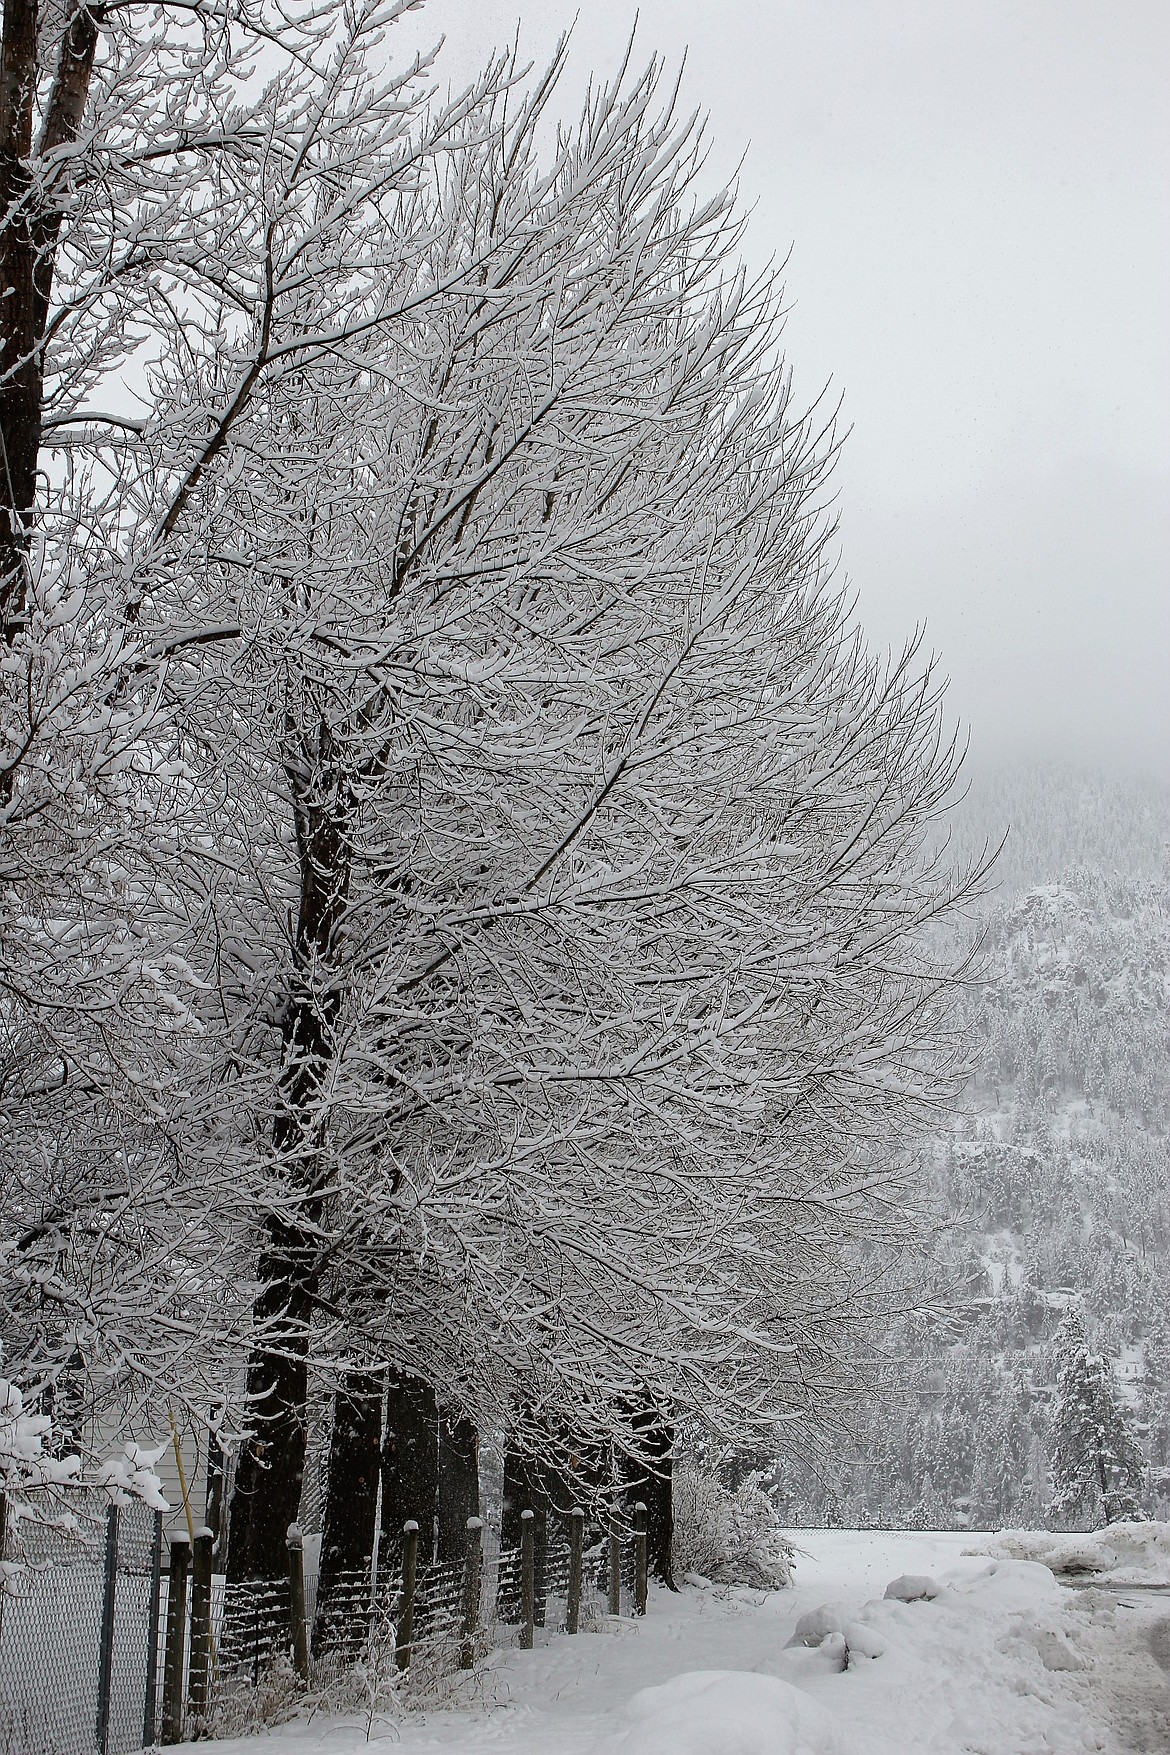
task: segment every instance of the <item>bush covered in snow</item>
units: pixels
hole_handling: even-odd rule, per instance
[[[783,1532],[776,1506],[761,1486],[762,1474],[750,1473],[734,1491],[727,1488],[718,1479],[685,1460],[675,1464],[673,1480],[673,1504],[674,1518],[673,1565],[676,1577],[694,1573],[718,1582],[773,1589],[790,1585],[793,1550]]]
[[[21,1506],[27,1492],[62,1487],[78,1480],[81,1465],[79,1456],[57,1457],[46,1446],[53,1432],[50,1416],[26,1412],[21,1390],[6,1378],[0,1376],[0,1486],[16,1506]]]
[[[624,1755],[842,1755],[843,1744],[831,1714],[800,1688],[781,1678],[748,1672],[707,1670],[678,1674],[665,1683],[642,1689],[629,1700],[621,1715],[628,1728],[614,1747]]]
[[[162,1451],[146,1451],[129,1441],[121,1455],[101,1463],[87,1477],[80,1454],[61,1454],[59,1435],[49,1414],[28,1412],[22,1390],[7,1378],[0,1375],[0,1490],[4,1497],[4,1536],[0,1558],[0,1593],[9,1589],[23,1567],[18,1559],[19,1539],[8,1541],[22,1520],[74,1533],[79,1532],[78,1508],[93,1489],[101,1489],[118,1504],[141,1500],[154,1509],[168,1510],[154,1466]]]

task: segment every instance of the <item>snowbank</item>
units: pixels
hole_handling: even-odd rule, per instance
[[[538,1633],[536,1650],[497,1652],[446,1711],[364,1718],[303,1718],[263,1739],[216,1745],[225,1755],[366,1755],[371,1738],[409,1755],[731,1755],[1122,1755],[1137,1749],[1170,1749],[1170,1697],[1149,1643],[1166,1605],[1154,1592],[1123,1605],[1107,1590],[1066,1590],[1032,1557],[964,1556],[970,1533],[801,1531],[794,1586],[774,1593],[715,1586],[673,1593],[654,1587],[647,1619],[602,1622],[603,1636]],[[889,1585],[906,1578],[935,1587],[932,1598],[911,1590],[886,1596]],[[1143,1545],[1157,1544],[1153,1526],[1141,1525]]]
[[[846,1747],[830,1714],[806,1693],[778,1677],[748,1672],[715,1670],[683,1673],[663,1684],[641,1690],[627,1703],[622,1716],[632,1727],[612,1746],[614,1755],[846,1755]]]
[[[1009,1529],[991,1537],[983,1545],[966,1551],[1042,1563],[1058,1576],[1093,1576],[1119,1583],[1170,1584],[1170,1523],[1147,1521],[1119,1522],[1094,1532],[1073,1534]]]

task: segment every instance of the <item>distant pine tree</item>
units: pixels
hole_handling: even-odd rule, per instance
[[[1090,1348],[1081,1311],[1075,1304],[1069,1306],[1053,1341],[1057,1356],[1057,1385],[1052,1409],[1051,1460],[1053,1492],[1049,1508],[1051,1517],[1067,1522],[1083,1516],[1094,1525],[1144,1517],[1139,1498],[1144,1470],[1143,1457],[1127,1415],[1116,1395],[1108,1360]]]

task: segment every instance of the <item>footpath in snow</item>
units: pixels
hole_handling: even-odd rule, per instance
[[[957,1534],[802,1531],[796,1588],[771,1594],[690,1586],[677,1595],[656,1591],[646,1621],[620,1621],[574,1638],[551,1636],[534,1652],[499,1652],[468,1684],[467,1704],[429,1713],[299,1721],[256,1739],[216,1746],[226,1755],[350,1755],[373,1741],[410,1751],[440,1750],[467,1755],[1147,1755],[1170,1748],[1170,1595],[1129,1585],[1067,1587],[1036,1559],[1014,1557],[1026,1536],[1002,1537],[994,1553],[963,1556],[979,1538]],[[1141,1557],[1126,1553],[1127,1578],[1149,1584],[1167,1574],[1156,1544]],[[1036,1538],[1051,1565],[1062,1565],[1062,1538]]]

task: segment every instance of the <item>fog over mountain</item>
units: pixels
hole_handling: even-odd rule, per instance
[[[888,1334],[892,1392],[859,1410],[856,1449],[814,1482],[803,1463],[782,1464],[778,1478],[792,1521],[940,1528],[1041,1527],[1054,1521],[1051,1478],[1060,1321],[1070,1306],[1082,1305],[1091,1342],[1109,1362],[1117,1400],[1144,1460],[1138,1499],[1149,1515],[1170,1514],[1170,1025],[1170,786],[1062,765],[974,770],[952,825],[954,852],[968,858],[1008,833],[984,907],[986,936],[979,974],[961,1004],[973,1074],[951,1131],[938,1137],[927,1166],[936,1232],[926,1242],[934,1308],[895,1320]]]

